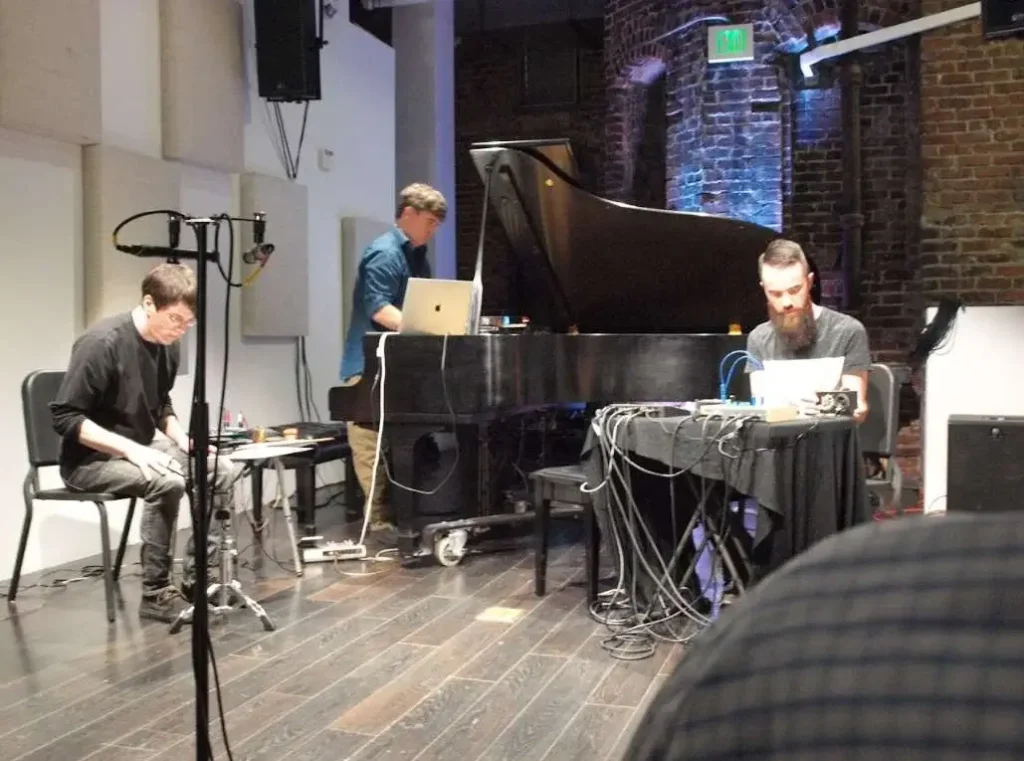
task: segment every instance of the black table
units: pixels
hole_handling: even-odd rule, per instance
[[[758,514],[753,540],[761,568],[759,575],[770,572],[819,541],[839,531],[871,519],[859,442],[855,421],[847,418],[819,418],[780,423],[747,420],[742,425],[704,418],[639,415],[624,420],[615,432],[616,446],[633,458],[724,484],[728,490],[756,501]],[[604,482],[609,465],[598,434],[591,429],[583,451],[583,465],[590,487]],[[608,510],[607,488],[594,493],[598,519]],[[722,426],[728,426],[729,434],[719,447],[717,437]],[[653,498],[649,489],[644,510],[650,512]]]

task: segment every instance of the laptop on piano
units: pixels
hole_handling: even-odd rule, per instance
[[[473,281],[420,278],[409,278],[402,309],[402,318],[399,333],[406,335],[466,335],[474,332],[472,328],[474,306]]]

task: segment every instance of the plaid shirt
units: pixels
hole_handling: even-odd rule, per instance
[[[625,761],[960,761],[1024,760],[1024,513],[909,518],[852,529],[819,543],[766,579],[695,640],[637,728]]]

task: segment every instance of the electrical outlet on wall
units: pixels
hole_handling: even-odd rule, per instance
[[[334,163],[334,153],[331,149],[325,148],[318,149],[318,165],[320,170],[324,172],[328,172],[332,171]]]

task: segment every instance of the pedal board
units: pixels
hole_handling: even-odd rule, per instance
[[[306,546],[301,548],[303,563],[331,562],[345,560],[358,560],[367,558],[366,548],[364,544],[358,544],[347,540],[339,542],[328,542],[313,546]]]

